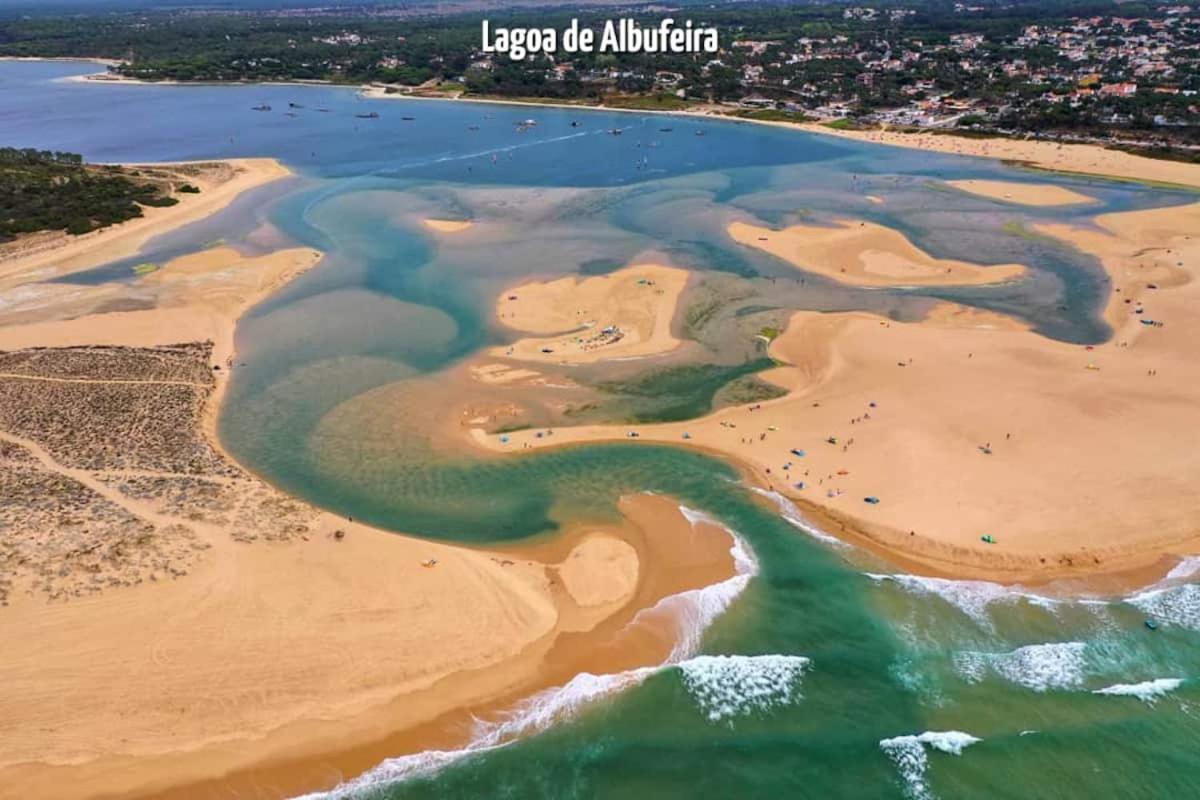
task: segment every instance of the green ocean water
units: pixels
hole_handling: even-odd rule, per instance
[[[313,502],[387,528],[453,541],[487,542],[551,535],[570,518],[614,518],[619,496],[640,490],[667,493],[736,534],[741,574],[723,584],[668,601],[687,635],[669,663],[619,675],[581,676],[483,725],[463,751],[401,754],[334,790],[337,796],[403,798],[1179,798],[1200,796],[1200,560],[1185,562],[1164,583],[1127,597],[1054,599],[980,582],[925,579],[901,574],[829,539],[776,499],[746,489],[729,466],[696,453],[633,442],[487,460],[440,448],[431,430],[449,372],[479,349],[508,341],[490,320],[496,293],[528,277],[607,271],[650,253],[696,272],[682,315],[684,351],[667,359],[582,371],[575,378],[596,391],[589,419],[683,419],[704,413],[764,363],[753,333],[780,323],[791,309],[869,309],[901,320],[920,316],[934,297],[946,297],[1026,318],[1044,335],[1072,342],[1101,342],[1109,333],[1096,312],[1106,293],[1099,265],[1087,257],[1016,232],[1037,221],[1077,220],[1099,212],[1182,203],[1195,197],[1123,184],[1054,178],[1102,201],[1086,208],[1022,209],[945,190],[946,178],[1051,179],[994,163],[870,146],[721,121],[676,120],[668,137],[655,117],[537,109],[535,129],[516,131],[530,110],[412,101],[403,124],[391,106],[333,88],[80,86],[54,80],[87,69],[74,64],[0,64],[6,142],[79,151],[93,159],[140,160],[274,154],[299,172],[297,179],[238,201],[228,212],[151,243],[136,259],[72,277],[71,281],[134,280],[135,263],[161,263],[219,238],[250,253],[301,243],[326,251],[323,263],[253,311],[238,328],[239,362],[219,428],[225,445],[248,467]],[[830,221],[847,215],[897,227],[935,255],[990,263],[1027,262],[1035,273],[1018,284],[948,291],[846,288],[729,243],[723,229],[734,218],[770,224]],[[262,101],[281,109],[301,94],[332,112],[286,120],[248,110]],[[430,216],[475,219],[469,235],[437,238],[419,222]],[[381,113],[376,125],[355,121],[365,104]],[[145,120],[130,138],[128,119]]]

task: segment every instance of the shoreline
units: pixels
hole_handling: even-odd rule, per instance
[[[1170,559],[1200,552],[1200,524],[1193,508],[1181,500],[1200,471],[1200,462],[1174,432],[1188,428],[1187,409],[1200,404],[1200,374],[1187,345],[1199,324],[1193,312],[1200,285],[1194,270],[1200,261],[1200,202],[1189,205],[1099,215],[1088,223],[1040,226],[1038,231],[1099,259],[1114,287],[1103,314],[1115,333],[1104,345],[1075,345],[1049,340],[1001,315],[943,303],[920,322],[901,323],[865,312],[794,312],[785,331],[771,342],[770,355],[784,365],[761,376],[789,393],[780,398],[724,409],[684,423],[567,425],[490,435],[477,425],[462,434],[473,446],[500,453],[603,441],[642,441],[705,449],[750,469],[759,484],[780,492],[811,516],[821,515],[828,531],[898,563],[941,576],[1021,583],[1073,580],[1127,584],[1118,574],[1165,572]]]
[[[341,84],[330,81],[305,81],[257,82],[253,81],[213,82],[150,81],[131,78],[104,78],[107,73],[71,77],[78,82],[155,86],[222,85],[260,85],[323,86],[349,89],[364,97],[383,100],[427,100],[526,107],[625,113],[723,121],[735,124],[756,124],[857,141],[931,152],[1003,161],[1038,171],[1200,191],[1200,164],[1155,159],[1097,145],[993,136],[973,137],[927,132],[899,132],[887,130],[841,130],[828,127],[823,121],[796,122],[738,117],[716,111],[710,103],[698,106],[696,110],[636,109],[601,105],[454,96],[420,96],[402,92],[387,93],[387,87],[379,84]]]
[[[49,236],[35,235],[39,240],[13,243],[0,251],[0,290],[27,281],[61,276],[137,255],[150,239],[207,218],[223,210],[246,192],[294,175],[289,169],[275,158],[246,158],[205,161],[129,164],[124,166],[160,169],[201,168],[211,165],[216,173],[228,169],[232,173],[189,177],[201,186],[200,194],[181,194],[176,205],[164,207],[144,207],[142,216],[78,236],[50,232]]]
[[[515,703],[585,672],[659,666],[681,640],[673,616],[642,616],[666,597],[721,583],[734,572],[727,531],[692,524],[671,499],[641,496],[622,499],[620,522],[577,521],[553,538],[514,546],[478,547],[420,539],[353,523],[317,508],[300,541],[246,543],[230,538],[225,525],[192,519],[208,551],[179,577],[55,603],[23,592],[1,613],[16,643],[0,669],[6,684],[28,688],[0,702],[1,713],[25,733],[4,746],[0,797],[192,797],[198,791],[258,790],[269,784],[282,796],[328,787],[400,753],[460,745],[474,716],[501,715]],[[220,247],[179,258],[140,281],[159,284],[161,305],[152,309],[98,313],[0,327],[0,347],[10,352],[41,346],[151,347],[180,337],[209,336],[214,366],[233,362],[235,323],[245,311],[318,262],[322,254],[299,248],[250,259]],[[215,430],[228,385],[228,370],[220,370],[201,409],[196,430],[233,465]],[[160,509],[95,482],[87,472],[62,466],[63,476],[86,483],[159,525],[172,520]],[[74,634],[82,627],[122,647],[90,648]],[[52,680],[37,677],[60,662],[88,665],[63,670]],[[37,446],[2,432],[0,446]],[[354,670],[336,669],[344,652],[353,653]],[[113,748],[100,730],[121,732],[121,746]],[[269,611],[295,607],[286,626]],[[187,646],[196,635],[208,642],[203,652]]]

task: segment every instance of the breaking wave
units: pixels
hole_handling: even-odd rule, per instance
[[[983,740],[961,731],[927,731],[918,735],[906,735],[881,740],[879,746],[891,758],[904,782],[906,795],[913,800],[932,800],[935,796],[930,789],[926,780],[928,768],[928,757],[927,748],[958,756],[968,747]]]
[[[1148,590],[1129,597],[1126,602],[1158,620],[1200,632],[1200,584],[1186,584]]]
[[[330,790],[303,795],[299,800],[347,800],[370,790],[414,778],[425,777],[465,758],[501,748],[566,720],[600,700],[619,694],[666,670],[679,668],[686,687],[711,720],[773,708],[798,697],[797,683],[809,660],[799,656],[693,656],[706,629],[727,609],[758,572],[758,562],[745,542],[733,531],[705,513],[680,506],[680,510],[692,525],[703,522],[720,526],[734,538],[730,550],[735,566],[735,575],[719,583],[666,597],[650,609],[642,609],[633,621],[644,613],[668,611],[678,626],[677,644],[664,664],[599,675],[580,673],[563,686],[546,689],[522,701],[497,721],[478,721],[470,741],[463,748],[449,751],[434,750],[389,758],[365,773]]]
[[[956,670],[968,681],[974,683],[982,681],[988,674],[995,674],[1011,682],[1039,692],[1055,689],[1072,689],[1082,685],[1085,671],[1085,642],[1066,642],[1029,645],[1004,653],[991,653],[972,651],[956,653],[953,660]]]
[[[1152,704],[1165,695],[1176,690],[1184,683],[1183,679],[1167,678],[1161,678],[1133,684],[1118,684],[1093,691],[1093,695],[1124,696],[1135,697],[1145,702]]]
[[[711,722],[758,712],[763,712],[792,703],[800,698],[800,679],[811,661],[803,656],[774,655],[750,656],[700,655],[679,663],[684,685]]]
[[[846,543],[834,536],[823,531],[805,518],[799,508],[790,500],[778,492],[757,487],[750,487],[752,491],[772,501],[778,508],[782,517],[792,525],[812,537],[824,543],[840,547],[849,547]]]

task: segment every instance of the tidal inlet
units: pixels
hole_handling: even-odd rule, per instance
[[[152,84],[103,76],[85,60],[0,61],[0,166],[6,215],[28,221],[0,249],[0,798],[939,798],[1190,797],[1200,795],[1200,459],[1196,432],[1200,411],[1200,166],[1179,163],[1168,181],[1140,182],[1147,157],[1090,146],[894,134],[691,110],[679,113],[411,97],[324,83]]]

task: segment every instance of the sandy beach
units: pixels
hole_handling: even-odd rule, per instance
[[[1195,275],[1200,266],[1200,205],[1100,216],[1092,227],[1044,226],[1041,231],[1098,256],[1112,277],[1115,290],[1106,316],[1116,327],[1111,341],[1093,348],[1050,341],[1001,316],[944,305],[923,322],[902,324],[864,313],[798,312],[771,346],[771,355],[787,365],[762,375],[790,391],[784,398],[718,412],[699,420],[661,425],[560,427],[545,439],[535,430],[509,433],[506,442],[475,429],[470,435],[481,446],[498,451],[630,438],[697,447],[727,456],[751,470],[757,481],[795,500],[834,533],[936,574],[1021,581],[1145,568],[1200,549],[1200,525],[1189,497],[1200,475],[1200,458],[1186,436],[1200,402],[1200,371],[1190,345],[1200,333],[1194,312],[1200,291]]]
[[[667,353],[680,345],[670,329],[679,298],[688,281],[688,271],[677,268],[652,264],[636,264],[606,275],[581,278],[570,276],[546,282],[529,282],[505,290],[497,300],[496,315],[499,322],[510,329],[538,335],[518,340],[511,345],[491,348],[491,355],[533,362],[575,365],[611,359],[642,357]]]
[[[996,283],[1018,279],[1026,273],[1026,266],[1015,264],[984,266],[956,260],[935,258],[914,245],[900,232],[875,223],[859,220],[840,220],[829,226],[793,225],[779,231],[742,222],[733,222],[727,228],[730,237],[740,244],[764,251],[801,269],[823,275],[847,284],[870,286],[948,285],[974,285]]]
[[[801,129],[813,133],[887,145],[958,155],[999,159],[1050,171],[1113,178],[1138,182],[1152,182],[1200,189],[1200,164],[1150,158],[1088,144],[1063,143],[1045,140],[986,137],[971,137],[921,132],[910,133],[891,130],[841,130],[817,123],[794,124],[763,122]]]
[[[222,450],[215,434],[216,412],[235,361],[233,330],[240,314],[319,262],[321,253],[301,247],[251,258],[221,246],[174,260],[125,284],[74,287],[67,293],[29,279],[30,261],[5,265],[6,296],[18,298],[0,313],[0,486],[7,499],[0,523],[0,550],[10,567],[0,582],[0,619],[9,640],[0,678],[11,689],[0,702],[0,797],[108,797],[262,788],[265,774],[282,795],[324,787],[400,752],[463,744],[464,718],[498,711],[526,695],[586,670],[656,664],[672,649],[675,632],[662,620],[625,629],[636,613],[671,594],[719,581],[732,574],[728,535],[718,529],[698,533],[669,498],[631,497],[621,502],[624,522],[578,523],[549,543],[487,550],[440,544],[367,527],[292,499],[243,470]],[[94,251],[74,242],[38,257],[51,274],[114,257],[163,229],[204,215],[194,206],[184,215],[93,237]],[[209,214],[256,182],[239,168],[217,191],[202,193]],[[689,560],[667,558],[685,542],[693,549]],[[130,310],[110,310],[135,296]]]
[[[246,191],[289,176],[291,172],[275,159],[257,158],[211,162],[141,165],[150,170],[171,172],[200,189],[199,194],[173,193],[179,203],[168,207],[143,207],[143,216],[80,236],[70,236],[64,233],[39,234],[0,247],[0,292],[34,279],[45,280],[135,255],[147,241],[155,236],[209,216],[224,208]]]

